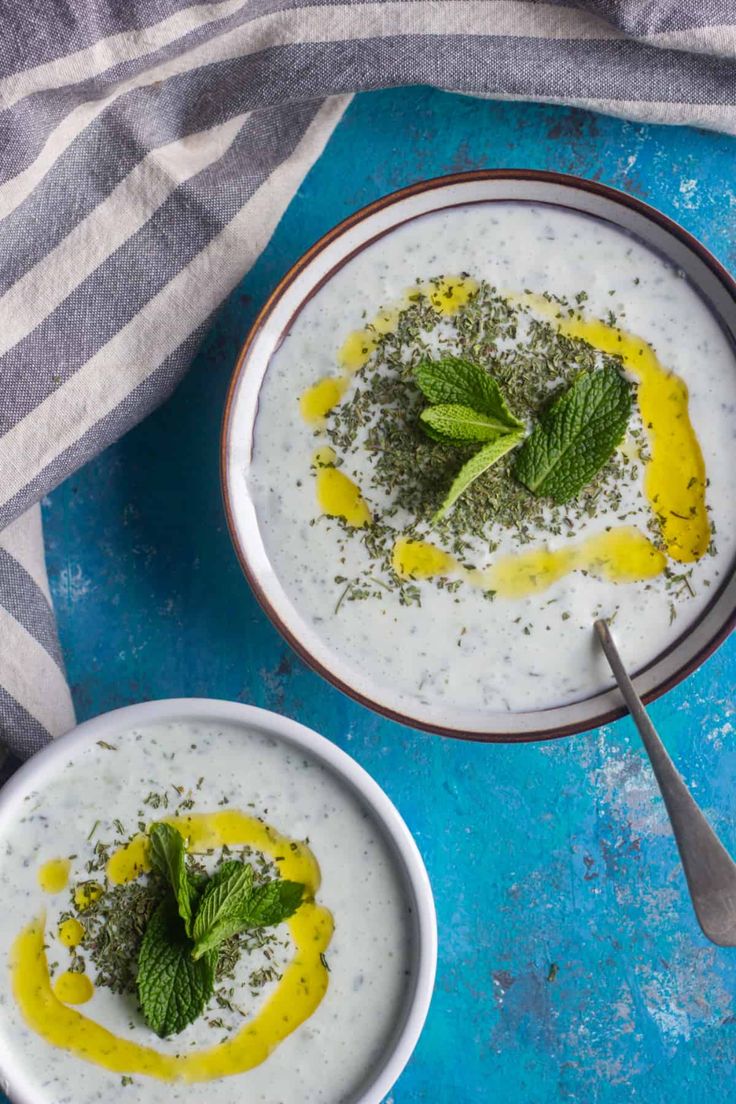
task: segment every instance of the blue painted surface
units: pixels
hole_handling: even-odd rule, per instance
[[[425,1033],[410,1065],[389,1097],[395,1104],[578,1101],[706,1102],[734,1099],[736,952],[718,950],[706,943],[693,920],[666,819],[629,722],[551,745],[477,746],[420,734],[380,719],[343,697],[300,664],[260,612],[238,568],[227,537],[219,495],[217,447],[223,400],[236,354],[255,312],[282,273],[315,238],[360,205],[419,178],[473,167],[545,167],[599,179],[650,201],[698,235],[727,264],[734,264],[733,139],[692,130],[642,126],[555,107],[481,102],[420,89],[358,97],[291,205],[266,252],[221,311],[188,378],[170,403],[57,491],[45,505],[49,568],[79,718],[146,698],[200,695],[239,699],[278,710],[317,728],[356,757],[389,792],[413,830],[426,859],[437,898],[441,953],[436,993]],[[695,675],[651,710],[677,761],[727,842],[736,848],[736,759],[734,682],[736,643],[732,640]]]

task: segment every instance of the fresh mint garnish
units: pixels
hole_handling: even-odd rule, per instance
[[[509,427],[496,418],[459,404],[441,404],[428,407],[420,414],[423,429],[430,429],[434,438],[450,444],[482,443],[494,440],[501,434],[509,433]]]
[[[138,992],[141,1008],[147,1023],[161,1038],[180,1032],[203,1012],[213,992],[217,956],[213,953],[194,961],[192,954],[192,943],[187,935],[183,921],[173,900],[167,898],[158,907],[149,920],[139,954],[138,969]]]
[[[507,453],[522,442],[524,435],[523,430],[517,430],[502,435],[480,448],[463,466],[454,480],[439,510],[434,517],[434,521],[440,520],[474,481]]]
[[[205,955],[233,936],[247,930],[278,924],[293,914],[301,903],[304,890],[303,884],[280,879],[271,880],[257,886],[253,885],[252,868],[246,864],[229,862],[211,879],[200,904],[194,927],[195,948],[193,952],[195,959]]]
[[[426,398],[433,404],[422,411],[420,418],[423,430],[433,439],[451,445],[481,444],[481,448],[463,466],[455,478],[442,505],[433,518],[435,522],[443,517],[475,479],[523,440],[524,423],[512,413],[496,381],[482,367],[462,358],[447,356],[437,360],[427,360],[420,363],[415,372],[416,381]]]
[[[432,405],[447,404],[463,406],[497,421],[500,432],[523,428],[523,424],[510,410],[495,379],[481,366],[462,358],[451,356],[446,356],[436,360],[425,360],[418,365],[415,371],[415,379],[421,391]]]
[[[303,901],[304,889],[303,884],[283,879],[277,879],[265,883],[257,887],[241,913],[244,924],[247,920],[247,927],[252,928],[276,925],[291,916],[298,908]]]
[[[587,485],[606,463],[623,439],[632,409],[632,387],[615,367],[605,366],[598,370],[582,372],[568,389],[549,407],[522,446],[514,463],[513,475],[534,494],[549,498],[558,505],[570,501]]]
[[[153,869],[162,875],[174,891],[179,914],[184,923],[187,935],[192,936],[193,913],[196,903],[198,892],[186,868],[184,840],[178,831],[169,824],[164,822],[153,825],[149,834],[150,844],[150,860]]]
[[[226,930],[228,920],[232,916],[240,901],[251,893],[253,885],[253,870],[251,866],[237,861],[228,861],[222,865],[209,881],[201,900],[193,930],[193,936],[195,943],[194,954],[197,958],[208,948],[204,946],[205,937],[215,935],[212,945],[216,945],[236,932],[229,931],[218,938],[219,932]]]
[[[173,826],[160,822],[150,830],[150,853],[152,869],[161,875],[172,891],[158,904],[147,923],[138,957],[137,988],[142,1012],[148,1024],[161,1037],[177,1033],[199,1016],[212,996],[220,948],[223,943],[244,931],[276,925],[291,916],[303,901],[304,885],[279,878],[256,882],[253,869],[249,864],[235,860],[225,861],[211,877],[195,876],[187,867],[184,839]]]

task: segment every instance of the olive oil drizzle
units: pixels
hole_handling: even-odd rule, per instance
[[[72,975],[62,975],[52,987],[45,945],[46,921],[43,913],[30,922],[15,939],[11,951],[10,965],[14,995],[26,1023],[46,1041],[82,1059],[123,1075],[140,1074],[166,1081],[200,1082],[247,1071],[265,1061],[274,1049],[316,1010],[328,987],[328,971],[323,957],[334,931],[331,913],[313,900],[321,881],[317,861],[305,843],[289,839],[267,824],[232,808],[221,812],[166,818],[188,838],[188,848],[193,854],[227,846],[248,845],[270,857],[283,877],[304,883],[309,897],[287,923],[296,949],[276,989],[260,1010],[231,1038],[215,1046],[173,1056],[122,1038],[68,1005],[83,1002],[85,983],[61,982]],[[140,835],[111,856],[109,869],[119,883],[139,877],[149,867],[146,851]]]
[[[652,510],[658,521],[670,558],[682,563],[692,563],[702,558],[710,545],[711,531],[705,499],[706,479],[705,466],[699,442],[689,416],[689,392],[684,381],[661,364],[653,347],[637,335],[597,319],[587,319],[577,312],[561,309],[559,304],[537,295],[524,294],[516,299],[548,318],[563,335],[584,340],[601,352],[620,358],[621,364],[637,380],[637,399],[644,427],[649,439],[651,454],[645,465],[644,488]]]
[[[706,477],[702,452],[689,416],[688,389],[681,379],[661,364],[653,347],[639,337],[609,322],[585,318],[579,311],[550,297],[528,293],[505,293],[506,301],[517,309],[539,315],[565,338],[583,341],[589,348],[615,360],[638,381],[637,400],[649,447],[631,456],[632,440],[625,441],[620,453],[633,464],[640,457],[644,465],[644,491],[651,510],[650,528],[660,531],[654,543],[632,524],[614,527],[609,533],[593,535],[587,541],[553,551],[544,543],[516,556],[506,556],[487,569],[468,571],[459,559],[428,541],[416,539],[413,530],[395,540],[389,563],[397,580],[442,579],[451,576],[482,586],[486,593],[520,597],[545,588],[571,571],[580,570],[620,583],[646,580],[667,571],[667,557],[682,563],[694,563],[710,549],[711,531],[705,499]],[[365,366],[379,345],[381,336],[394,333],[406,306],[422,298],[448,317],[458,312],[477,292],[479,285],[469,277],[450,277],[417,286],[401,306],[383,311],[362,330],[349,334],[337,357],[344,374],[332,381],[335,404],[321,407],[320,426],[348,388],[350,375]],[[324,514],[340,518],[355,529],[369,527],[374,519],[358,485],[340,470],[336,450],[323,448],[315,453],[318,504]],[[302,413],[309,393],[319,394],[313,387],[302,398]],[[325,379],[315,386],[326,394]]]
[[[394,569],[401,578],[423,579],[441,576],[459,575],[472,585],[506,598],[518,598],[541,592],[574,569],[617,583],[644,581],[662,573],[666,564],[666,556],[639,530],[632,526],[618,526],[575,543],[570,542],[555,550],[538,547],[522,553],[501,557],[489,567],[481,570],[465,568],[453,557],[430,542],[401,538],[395,544],[393,561]]]

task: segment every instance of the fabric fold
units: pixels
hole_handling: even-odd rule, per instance
[[[49,739],[70,729],[75,723],[74,710],[63,664],[45,568],[40,509],[36,504],[0,533],[0,639],[2,643],[0,674],[0,744],[18,758],[26,758],[45,744]]]
[[[479,96],[573,104],[642,120],[701,125],[736,134],[736,14],[726,0],[690,5],[681,0],[597,0],[545,3],[528,0],[235,0],[189,4],[180,0],[140,0],[133,6],[85,0],[71,6],[61,0],[0,0],[0,516],[0,633],[0,742],[23,758],[74,721],[42,560],[38,500],[168,397],[190,364],[209,318],[263,250],[290,200],[356,91],[423,83]]]

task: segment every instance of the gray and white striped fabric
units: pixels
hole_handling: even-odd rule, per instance
[[[168,396],[188,366],[211,314],[261,252],[304,174],[319,155],[355,90],[420,83],[476,95],[575,104],[635,119],[698,125],[736,133],[736,14],[732,0],[553,0],[223,0],[192,4],[182,0],[0,0],[0,742],[22,758],[74,723],[44,567],[38,499]]]

